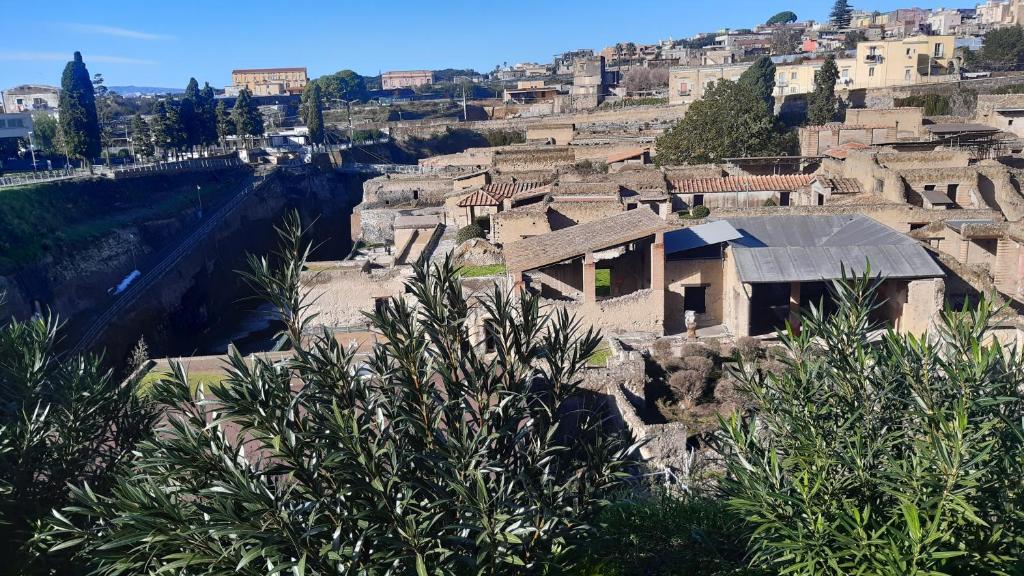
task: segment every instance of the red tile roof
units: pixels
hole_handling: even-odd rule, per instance
[[[747,191],[777,191],[794,190],[808,185],[814,177],[810,175],[772,175],[770,176],[748,176],[744,177],[730,176],[719,178],[706,178],[674,180],[670,181],[673,191],[677,193],[709,193]]]
[[[493,196],[482,190],[475,190],[464,197],[456,204],[460,207],[479,206],[496,206],[501,204],[501,201]]]
[[[497,199],[510,198],[517,194],[545,186],[543,182],[535,181],[515,181],[513,182],[504,182],[487,184],[483,190]]]

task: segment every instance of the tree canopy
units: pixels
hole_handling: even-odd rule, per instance
[[[965,56],[968,66],[976,69],[1001,71],[1021,69],[1024,64],[1024,29],[1019,25],[991,30],[985,34],[983,47],[977,52],[966,51]]]
[[[751,523],[753,560],[763,567],[798,576],[837,576],[851,574],[931,575],[1019,574],[1024,556],[1024,493],[1019,488],[1024,469],[1024,368],[1018,351],[1005,350],[989,332],[994,309],[984,300],[975,310],[947,311],[935,320],[938,331],[928,339],[885,331],[880,340],[873,338],[880,282],[867,274],[834,284],[838,310],[828,315],[820,306],[803,315],[799,334],[789,331],[781,334],[783,370],[773,374],[741,364],[740,387],[754,404],[751,415],[730,417],[723,425],[722,449],[727,467],[725,489],[731,506]]]
[[[276,308],[295,357],[284,363],[232,354],[223,384],[197,390],[180,364],[151,393],[169,412],[158,434],[137,448],[137,457],[122,468],[112,489],[103,493],[75,488],[75,504],[58,513],[49,542],[71,546],[101,573],[221,573],[262,575],[284,571],[297,574],[454,574],[557,573],[568,552],[591,533],[590,523],[609,495],[624,481],[634,447],[605,430],[603,420],[580,390],[581,372],[600,341],[598,333],[584,328],[566,312],[542,311],[538,296],[511,296],[499,287],[481,300],[495,352],[487,359],[477,352],[469,307],[452,264],[415,265],[406,297],[394,297],[369,316],[382,338],[364,362],[328,332],[309,337],[308,299],[299,291],[309,245],[303,242],[297,215],[282,225],[282,244],[274,259],[252,257],[246,277]]]
[[[134,152],[139,158],[146,159],[153,157],[155,152],[152,133],[147,122],[140,114],[136,114],[133,118],[131,126],[131,141]]]
[[[847,0],[836,0],[830,13],[829,20],[831,24],[841,29],[848,28],[851,22],[852,18],[853,9]]]
[[[321,91],[319,84],[309,84],[303,94],[302,112],[304,123],[306,124],[310,141],[314,146],[323,144],[325,137]]]
[[[63,72],[59,100],[59,122],[61,134],[68,154],[73,157],[80,158],[91,167],[91,159],[97,157],[101,150],[101,138],[93,83],[80,52],[75,52],[73,60],[67,63]]]
[[[235,132],[239,136],[245,137],[248,144],[248,137],[256,137],[261,136],[264,132],[264,126],[262,117],[256,104],[252,99],[248,89],[242,89],[236,99],[232,114]]]
[[[346,69],[314,79],[309,83],[320,85],[321,95],[326,102],[339,102],[345,100],[356,100],[365,101],[368,97],[366,82],[365,78],[353,71]]]
[[[835,87],[839,74],[834,55],[829,54],[825,60],[821,69],[815,72],[814,91],[810,94],[808,104],[808,123],[812,125],[823,125],[834,120],[838,110],[838,101],[835,94]]]
[[[685,116],[658,138],[656,143],[658,163],[663,165],[680,164],[695,164],[721,162],[723,158],[779,154],[785,152],[785,142],[780,124],[766,105],[762,95],[747,85],[727,80],[716,82],[706,90],[703,98],[691,104]]]
[[[763,100],[770,106],[774,106],[774,92],[776,80],[776,67],[770,57],[764,56],[757,60],[746,70],[743,73],[738,80],[739,84],[752,90]]]
[[[796,22],[798,18],[794,12],[788,10],[779,12],[771,17],[766,21],[766,25],[784,24],[789,23]]]

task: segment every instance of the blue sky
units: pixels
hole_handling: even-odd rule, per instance
[[[23,83],[59,84],[61,70],[75,49],[82,52],[91,73],[103,73],[108,85],[184,87],[190,75],[219,87],[229,83],[232,68],[288,66],[306,66],[313,77],[347,68],[368,75],[392,69],[474,68],[484,72],[503,62],[550,61],[554,53],[577,48],[601,48],[619,41],[650,42],[669,37],[682,38],[700,31],[754,26],[780,10],[793,10],[803,19],[825,20],[833,0],[792,0],[768,2],[761,0],[702,1],[698,0],[519,0],[515,2],[447,0],[334,1],[256,0],[235,1],[215,0],[134,0],[129,2],[101,0],[52,0],[38,5],[0,0],[0,11],[8,22],[0,36],[0,89]],[[852,0],[856,8],[882,11],[915,4],[890,0]],[[942,2],[918,2],[924,9],[940,6]]]

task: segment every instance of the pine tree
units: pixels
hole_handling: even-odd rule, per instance
[[[846,0],[836,0],[836,1],[830,14],[830,22],[838,28],[843,29],[848,28],[850,24],[853,10],[848,1]]]
[[[81,159],[92,173],[92,159],[100,154],[101,146],[101,139],[93,84],[80,52],[75,52],[73,60],[67,63],[62,76],[61,91],[59,98],[59,118],[61,134],[66,147],[66,152],[69,156]]]
[[[815,88],[809,99],[808,112],[808,122],[812,125],[823,125],[833,120],[837,112],[837,101],[835,93],[835,87],[838,76],[838,70],[834,55],[828,55],[821,69],[815,73]]]
[[[141,114],[136,114],[133,119],[132,124],[132,135],[131,140],[136,156],[146,159],[151,158],[154,154],[154,147],[152,134],[148,124]]]
[[[243,88],[239,94],[232,112],[232,118],[234,122],[236,134],[244,138],[246,143],[246,148],[250,147],[250,137],[257,137],[262,135],[264,131],[263,121],[259,111],[248,90]]]
[[[225,146],[227,142],[227,137],[235,134],[235,128],[233,119],[231,114],[227,109],[225,103],[222,101],[216,105],[215,111],[217,136],[221,146]]]
[[[774,96],[776,68],[771,58],[764,56],[755,61],[741,76],[738,81],[739,84],[750,88],[760,96],[772,110],[774,106]]]
[[[303,106],[303,118],[308,130],[309,137],[311,144],[315,147],[323,143],[325,138],[322,105],[321,91],[318,84],[312,84],[304,95],[306,101]]]

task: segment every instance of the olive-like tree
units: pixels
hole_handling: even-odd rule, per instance
[[[633,448],[606,430],[580,385],[582,369],[600,339],[564,312],[545,313],[534,295],[511,296],[499,288],[483,297],[478,311],[467,302],[452,263],[416,266],[405,297],[392,298],[369,317],[381,340],[366,357],[344,346],[330,332],[312,334],[302,277],[308,246],[302,242],[297,216],[284,225],[282,245],[275,259],[251,258],[246,278],[276,306],[294,354],[287,360],[252,359],[233,353],[222,385],[193,392],[189,375],[179,366],[151,392],[168,410],[165,424],[106,493],[76,488],[74,505],[59,513],[51,538],[78,547],[83,562],[91,562],[97,574],[139,573],[326,574],[492,574],[552,571],[589,530],[589,522],[626,473]],[[493,352],[485,356],[477,349],[470,319],[478,312],[484,315]]]
[[[1024,368],[1019,351],[1002,347],[989,332],[994,310],[986,300],[973,309],[943,312],[931,337],[899,334],[889,329],[876,339],[877,280],[865,275],[835,283],[837,310],[829,316],[818,306],[802,317],[800,333],[782,332],[784,370],[777,373],[741,369],[739,378],[755,409],[745,418],[734,416],[723,422],[722,445],[728,472],[725,487],[731,506],[752,524],[754,563],[789,574],[838,576],[847,574],[918,575],[1020,574],[1024,564],[1024,490],[1020,489],[1024,471]]]

